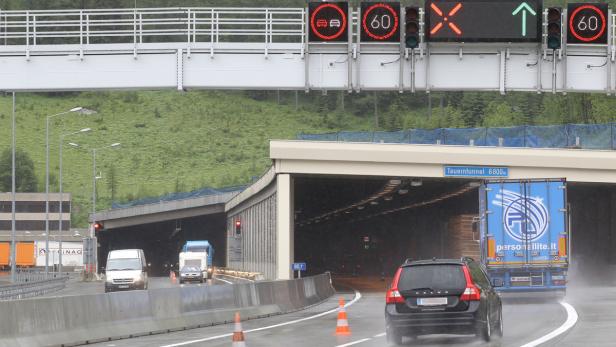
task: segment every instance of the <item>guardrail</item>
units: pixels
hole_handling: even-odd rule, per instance
[[[301,8],[177,8],[103,9],[69,10],[0,11],[0,45],[19,45],[32,46],[48,44],[75,44],[84,45],[106,43],[130,43],[135,44],[158,42],[185,42],[189,44],[197,42],[207,42],[214,44],[221,42],[261,42],[266,44],[277,42],[290,42],[303,43],[305,39],[305,10]]]
[[[54,278],[39,279],[33,280],[30,278],[22,278],[23,281],[20,283],[0,286],[0,300],[12,300],[28,298],[42,295],[62,289],[65,287],[68,276],[59,275]]]
[[[48,346],[85,344],[129,337],[148,335],[228,323],[233,321],[234,313],[239,311],[243,319],[252,319],[296,311],[322,302],[334,294],[329,273],[317,276],[285,281],[259,281],[220,286],[192,286],[156,289],[145,291],[133,291],[63,297],[48,297],[26,300],[0,301],[0,342],[0,346]]]

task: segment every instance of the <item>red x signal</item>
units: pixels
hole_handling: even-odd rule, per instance
[[[462,3],[457,3],[446,16],[442,10],[435,4],[431,2],[431,8],[438,16],[442,18],[442,21],[438,23],[431,29],[430,34],[433,35],[443,28],[446,23],[449,28],[458,35],[462,35],[462,30],[454,23],[450,21],[450,18],[454,16],[462,7]]]

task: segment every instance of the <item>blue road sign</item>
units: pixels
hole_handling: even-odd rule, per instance
[[[490,167],[468,166],[444,166],[444,177],[471,177],[494,178],[505,178],[509,177],[509,167]]]
[[[293,263],[292,266],[292,270],[295,271],[306,271],[306,263]]]

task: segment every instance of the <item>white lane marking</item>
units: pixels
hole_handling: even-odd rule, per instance
[[[355,341],[340,345],[335,346],[337,347],[345,347],[350,346],[361,343],[371,340],[371,338],[366,338],[359,340]]]
[[[354,341],[345,344],[334,346],[337,347],[343,347],[350,346],[372,340],[372,339],[382,337],[386,335],[386,333],[384,332],[382,333],[377,334],[370,338],[366,338]]]
[[[567,319],[560,327],[545,335],[535,340],[521,346],[522,347],[533,347],[538,346],[562,334],[573,327],[576,323],[578,319],[578,315],[574,307],[568,303],[563,302],[559,303],[566,309],[567,315]]]
[[[216,280],[218,280],[224,282],[228,284],[233,284],[232,282],[216,277],[213,278]]]
[[[255,281],[250,279],[234,276],[226,274],[220,274],[217,276],[227,276],[233,278],[244,280],[252,282],[253,282]]]
[[[288,325],[297,323],[321,317],[338,311],[339,309],[337,306],[337,308],[311,316],[286,322],[268,326],[247,330],[243,333],[247,333],[265,330]],[[162,347],[174,347],[187,345],[196,343],[209,341],[222,338],[229,337],[233,335],[232,333],[226,333],[228,334],[219,335],[206,338],[182,342],[161,346]],[[345,308],[351,306],[361,298],[361,293],[355,289],[355,295],[353,299],[344,305]]]

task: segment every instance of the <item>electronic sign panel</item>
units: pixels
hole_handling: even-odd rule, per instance
[[[309,5],[309,41],[314,42],[348,42],[348,2],[311,2]]]
[[[362,42],[400,42],[400,3],[394,2],[363,2],[361,5],[361,32],[360,37]]]
[[[426,20],[425,32],[427,41],[432,42],[541,42],[542,0],[517,1],[483,0],[426,0],[425,6]]]
[[[568,28],[567,43],[580,44],[607,44],[608,34],[608,4],[604,3],[573,3],[568,5],[568,17],[567,24]]]

